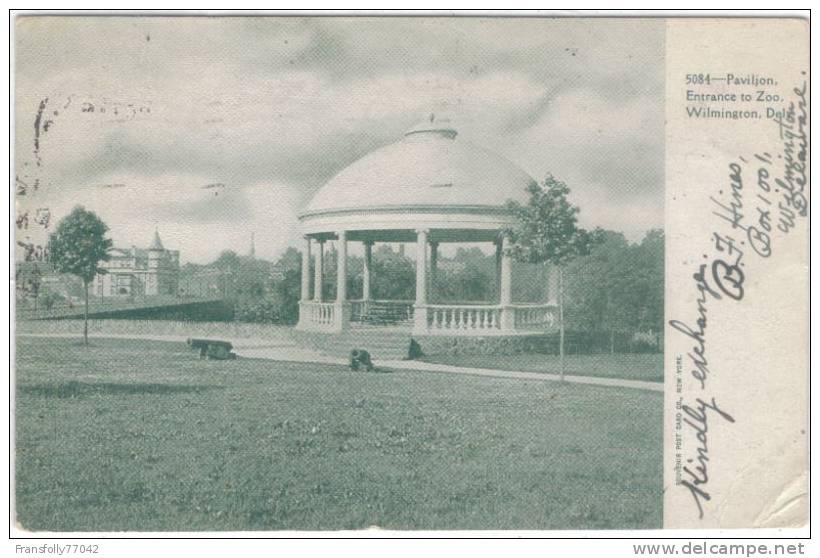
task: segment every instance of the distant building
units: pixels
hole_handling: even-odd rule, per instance
[[[155,231],[153,241],[147,249],[138,248],[134,246],[130,248],[112,248],[110,261],[100,263],[100,267],[106,270],[106,273],[96,275],[92,285],[92,294],[101,297],[119,297],[168,295],[177,296],[179,288],[179,251],[165,249],[157,231]]]

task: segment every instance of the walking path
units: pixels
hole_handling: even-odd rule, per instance
[[[243,338],[233,342],[235,351],[239,357],[269,360],[344,365],[348,364],[347,359],[330,357],[313,350],[303,348],[293,341],[285,340],[274,341],[262,339]],[[556,374],[463,367],[410,360],[389,360],[376,363],[381,368],[439,373],[447,373],[533,381],[560,381],[560,376]],[[660,382],[654,382],[589,376],[565,375],[564,381],[572,383],[663,392],[665,386]],[[90,333],[88,337],[97,338],[130,339],[142,339],[156,341],[174,341],[185,342],[188,337],[167,335],[121,334],[110,334]],[[18,337],[63,338],[77,338],[77,334],[61,333],[18,333]]]
[[[414,370],[427,372],[450,373],[525,380],[548,381],[560,381],[560,375],[556,374],[534,372],[516,371],[462,367],[409,360],[407,361],[383,361],[378,364],[386,368]],[[565,375],[564,381],[572,383],[646,390],[664,392],[663,383],[645,381],[587,376]]]

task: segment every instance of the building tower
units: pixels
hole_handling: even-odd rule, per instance
[[[156,228],[155,230],[152,242],[148,249],[148,268],[156,269],[160,267],[163,254],[165,250],[157,230]]]

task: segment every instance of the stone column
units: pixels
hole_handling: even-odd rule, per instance
[[[500,271],[500,304],[504,306],[512,304],[512,258],[507,252],[509,248],[509,239],[505,236],[502,237]]]
[[[347,284],[346,280],[347,276],[347,246],[346,231],[339,231],[337,234],[338,238],[337,259],[337,296],[336,300],[339,304],[345,302],[347,298]]]
[[[315,258],[315,266],[314,273],[315,271],[314,284],[314,300],[318,302],[322,302],[323,272],[323,262],[324,240],[320,239],[317,239],[317,250]]]
[[[496,252],[495,270],[496,278],[496,285],[499,305],[501,300],[501,271],[502,249],[502,242],[500,238],[495,242]]]
[[[500,260],[500,296],[501,316],[500,325],[502,330],[507,331],[511,331],[515,329],[515,310],[512,306],[512,257],[508,254],[509,246],[509,240],[506,234],[501,237]]]
[[[417,230],[416,261],[416,297],[414,309],[414,332],[419,333],[427,332],[427,245],[428,231],[425,229]]]
[[[363,273],[363,287],[362,291],[363,293],[362,298],[366,301],[371,299],[371,281],[372,259],[372,253],[373,241],[364,241],[364,248]]]
[[[435,300],[436,287],[437,281],[438,248],[439,244],[438,242],[430,242],[430,266],[428,294],[428,298],[431,300]]]
[[[333,327],[334,331],[341,331],[347,329],[351,316],[351,306],[347,299],[347,236],[345,230],[337,232],[338,243],[337,250],[337,294],[335,306],[335,317]]]
[[[301,291],[301,301],[306,302],[310,300],[310,271],[311,249],[311,241],[310,237],[306,236],[304,238],[304,247],[302,255]]]

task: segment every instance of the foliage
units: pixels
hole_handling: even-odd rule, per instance
[[[294,324],[298,321],[298,303],[301,293],[301,253],[293,248],[289,248],[275,264],[282,267],[284,275],[281,280],[273,282],[271,303],[277,307],[277,320],[271,323]]]
[[[233,285],[232,294],[240,300],[245,299],[255,299],[263,297],[269,289],[270,277],[270,263],[266,261],[253,258],[244,257],[239,259],[233,274]]]
[[[54,292],[47,292],[43,298],[42,305],[47,310],[51,310],[55,304],[61,303],[65,301],[65,297],[58,293]]]
[[[402,253],[395,251],[388,245],[378,245],[373,254],[371,281],[372,296],[376,299],[397,300],[413,300],[415,296],[415,265],[413,261]]]
[[[222,271],[233,271],[239,266],[241,257],[232,250],[223,250],[212,265]]]
[[[332,301],[336,299],[337,291],[337,264],[338,260],[335,248],[325,251],[323,262],[323,300],[328,301]],[[348,254],[347,261],[347,295],[349,299],[361,298],[362,292],[363,258]],[[301,252],[296,251],[301,256]],[[313,274],[313,266],[311,266],[312,272]],[[297,291],[297,299],[299,295]]]
[[[239,321],[257,323],[292,324],[298,320],[298,304],[301,286],[301,253],[293,248],[289,248],[281,257],[274,266],[283,274],[281,278],[275,280],[271,278],[271,267],[269,262],[252,258],[239,258],[233,278],[233,291],[236,302],[235,320]]]
[[[517,225],[508,231],[511,245],[510,254],[518,261],[533,263],[547,263],[561,266],[577,256],[589,253],[591,247],[601,239],[601,229],[590,232],[578,226],[577,219],[579,208],[571,204],[566,197],[571,193],[567,185],[551,176],[547,176],[542,186],[534,182],[528,186],[529,201],[525,205],[513,200],[507,201],[507,206],[517,218]]]
[[[511,246],[508,251],[512,257],[520,261],[557,265],[559,276],[558,302],[559,352],[562,364],[561,371],[562,381],[564,376],[565,332],[565,308],[563,282],[563,267],[574,258],[588,254],[594,244],[599,243],[602,237],[600,229],[590,233],[577,225],[577,216],[580,210],[567,200],[570,191],[567,185],[549,175],[541,186],[534,182],[528,186],[529,200],[525,206],[511,199],[507,205],[517,218],[517,224],[508,232]]]
[[[612,344],[618,337],[616,333],[662,331],[664,292],[664,236],[661,230],[651,230],[640,243],[628,244],[622,234],[608,231],[604,235],[604,241],[593,248],[590,254],[576,259],[567,266],[565,272],[568,327],[578,330],[592,332],[610,331],[612,335]],[[627,339],[620,342],[635,350],[644,346]]]
[[[76,206],[58,225],[55,232],[50,234],[47,249],[52,267],[58,272],[72,274],[80,278],[84,285],[85,312],[84,321],[84,342],[88,346],[88,309],[89,285],[96,275],[105,273],[104,269],[99,268],[100,262],[109,260],[112,241],[106,237],[109,228],[95,213],[87,210],[81,206]]]
[[[280,308],[272,299],[265,298],[259,299],[248,299],[240,300],[236,303],[235,310],[235,319],[242,322],[259,323],[281,323],[283,318]]]
[[[659,347],[653,334],[662,331],[663,313],[663,231],[651,230],[640,243],[629,243],[621,232],[597,230],[587,234],[588,254],[577,256],[564,262],[565,303],[568,353],[627,352],[657,351]],[[273,266],[278,272],[275,278],[267,278],[261,270],[269,269],[270,263],[237,257],[232,277],[236,288],[236,320],[246,322],[293,324],[298,320],[298,305],[301,289],[301,252],[290,247]],[[430,293],[434,302],[496,301],[498,296],[495,273],[495,254],[486,254],[477,247],[460,247],[452,257],[446,258],[440,255],[437,281]],[[412,300],[415,296],[415,263],[389,244],[379,244],[373,252],[372,294],[375,299]],[[525,302],[543,300],[547,275],[543,265],[515,262],[513,285],[514,300]],[[348,255],[348,294],[351,299],[361,298],[363,263],[361,256]],[[328,249],[324,259],[325,275],[323,280],[325,300],[334,300],[336,295],[336,251]],[[650,336],[642,341],[635,336],[642,332]],[[232,261],[232,255],[219,257],[224,261]],[[549,350],[555,351],[555,339]]]
[[[495,273],[495,255],[486,255],[477,247],[468,248],[460,247],[452,259],[448,260],[440,258],[436,284],[431,291],[431,297],[434,302],[485,302],[494,300],[498,297]]]
[[[95,213],[87,210],[81,206],[76,206],[58,225],[55,232],[50,234],[47,251],[50,255],[50,262],[56,271],[75,275],[81,278],[85,284],[89,284],[98,273],[105,273],[99,266],[100,262],[110,260],[109,252],[112,247],[112,241],[105,236],[109,228]]]

